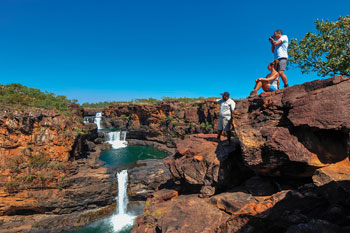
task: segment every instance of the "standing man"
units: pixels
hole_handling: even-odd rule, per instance
[[[288,51],[287,53],[288,46],[288,38],[286,35],[282,35],[282,30],[279,29],[274,32],[274,36],[270,37],[269,40],[272,46],[272,51],[274,54],[274,58],[279,60],[279,64],[278,65],[277,70],[284,83],[285,88],[289,86],[288,83],[286,74],[284,72],[287,66],[288,58]],[[279,84],[280,80],[278,80],[278,87],[279,89]]]
[[[220,141],[221,137],[222,131],[225,131],[227,133],[227,137],[229,144],[231,141],[231,133],[232,117],[232,113],[235,108],[236,103],[231,99],[229,98],[230,94],[227,92],[225,92],[220,95],[222,95],[222,99],[214,100],[207,100],[211,102],[216,102],[220,104],[220,111],[218,125],[218,131],[217,140]]]

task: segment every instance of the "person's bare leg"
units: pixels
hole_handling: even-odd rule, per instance
[[[231,131],[227,131],[227,138],[229,143],[231,143]]]
[[[220,139],[222,132],[222,130],[218,130],[217,139],[218,141],[222,140]]]
[[[270,89],[271,84],[270,84],[266,82],[265,81],[262,85],[262,89],[266,92]]]
[[[283,83],[284,81],[284,86],[286,87],[290,86],[288,84],[286,73],[285,75],[284,71],[281,70],[277,72],[279,73],[279,74],[282,79]]]
[[[257,81],[259,82],[256,82],[256,84],[253,90],[254,91],[258,91],[262,86],[262,82],[261,81]]]

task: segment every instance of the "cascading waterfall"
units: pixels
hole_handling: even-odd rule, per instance
[[[126,131],[119,131],[115,132],[109,132],[106,134],[107,140],[108,143],[111,144],[113,149],[115,149],[122,148],[127,146],[126,137]]]
[[[102,128],[101,125],[102,112],[97,112],[95,116],[94,122],[97,126],[98,129],[101,129]]]
[[[113,216],[111,220],[112,220],[113,227],[115,232],[119,232],[125,228],[132,226],[135,218],[137,216],[128,215],[127,212],[128,199],[127,194],[128,179],[128,175],[127,170],[123,170],[117,174],[118,186],[118,197],[117,210],[117,214]]]

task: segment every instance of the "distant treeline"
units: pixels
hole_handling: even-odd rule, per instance
[[[2,106],[13,106],[18,109],[22,109],[24,107],[29,107],[49,109],[54,109],[62,112],[67,111],[69,106],[72,102],[65,97],[67,96],[60,95],[56,95],[52,93],[46,92],[48,91],[42,92],[40,89],[30,88],[17,83],[14,83],[5,85],[0,84],[0,102]]]
[[[14,83],[5,85],[0,84],[0,100],[1,106],[12,106],[18,109],[28,108],[32,107],[36,108],[53,109],[63,112],[69,112],[69,105],[73,103],[77,103],[77,99],[69,100],[66,96],[60,95],[56,95],[52,93],[45,91],[44,92],[39,89],[27,87],[17,83]],[[203,97],[195,98],[181,97],[177,98],[169,97],[164,97],[161,99],[150,98],[146,99],[133,99],[130,101],[108,101],[93,103],[83,103],[82,106],[86,108],[105,108],[111,105],[116,104],[156,104],[162,101],[175,101],[185,103],[192,103],[201,102],[207,99],[216,99],[220,97],[209,97],[207,98]]]
[[[169,97],[163,97],[161,100],[152,98],[144,99],[133,99],[130,101],[114,101],[106,102],[108,101],[93,103],[83,103],[82,106],[88,108],[105,108],[111,105],[116,104],[136,104],[134,103],[141,104],[154,104],[158,103],[162,101],[174,101],[188,103],[193,103],[202,101],[206,99],[216,99],[220,97],[209,97],[207,98],[203,97],[195,98],[181,97],[177,98]]]

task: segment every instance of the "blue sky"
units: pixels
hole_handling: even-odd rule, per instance
[[[252,89],[256,78],[267,74],[266,66],[273,58],[268,38],[278,27],[290,38],[301,38],[309,31],[315,32],[314,21],[318,19],[328,19],[335,21],[340,16],[349,15],[350,4],[349,0],[317,1],[266,1],[195,0],[48,0],[0,0],[0,84],[17,83],[64,95],[71,99],[78,99],[80,103],[117,100],[129,100],[135,98],[160,98],[164,96],[179,97],[217,96],[224,91],[229,91],[234,98],[245,98]],[[290,84],[293,85],[321,78],[314,74],[304,75],[297,69],[291,69],[286,72]]]

